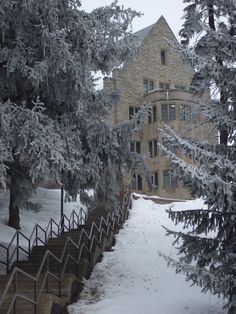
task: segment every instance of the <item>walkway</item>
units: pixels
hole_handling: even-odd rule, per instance
[[[221,314],[225,313],[222,309],[222,301],[208,294],[202,295],[199,287],[190,287],[190,283],[186,282],[182,274],[175,274],[175,270],[171,268],[167,268],[166,262],[158,254],[158,250],[167,255],[176,256],[175,249],[171,246],[172,238],[166,237],[162,225],[169,227],[174,228],[167,215],[164,209],[171,205],[158,205],[149,200],[138,199],[133,202],[133,208],[130,213],[130,217],[125,224],[125,227],[119,233],[117,237],[117,242],[112,252],[106,252],[101,263],[97,264],[92,274],[90,279],[86,281],[85,287],[79,302],[69,307],[69,314]],[[203,205],[195,201],[183,203],[174,203],[177,208],[186,207],[196,208]]]

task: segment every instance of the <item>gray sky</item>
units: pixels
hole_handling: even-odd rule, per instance
[[[186,6],[183,4],[183,0],[119,0],[118,3],[122,5],[123,4],[126,8],[129,7],[138,11],[142,12],[144,14],[141,18],[136,18],[133,23],[133,30],[136,31],[141,29],[154,23],[158,20],[161,15],[163,15],[167,21],[175,35],[177,36],[183,22],[181,19],[183,15],[183,8]],[[82,9],[89,12],[93,9],[97,7],[103,6],[111,3],[111,0],[81,0],[82,4]]]

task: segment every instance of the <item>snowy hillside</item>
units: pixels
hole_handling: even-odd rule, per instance
[[[57,222],[61,221],[60,220],[60,190],[56,189],[55,190],[51,189],[38,188],[36,192],[30,200],[31,204],[36,204],[38,208],[38,211],[34,211],[22,209],[20,213],[20,218],[21,232],[27,236],[31,234],[33,228],[36,223],[45,228],[47,225],[51,217]],[[9,196],[9,192],[0,192],[0,242],[6,245],[10,242],[16,230],[7,226],[8,214]],[[64,213],[69,217],[72,211],[75,210],[77,213],[81,207],[83,207],[79,201],[75,202],[68,202],[64,203]],[[21,236],[20,240],[23,245],[25,240]],[[2,266],[0,263],[0,274],[3,270]],[[2,251],[0,247],[0,257],[3,253],[3,249]]]

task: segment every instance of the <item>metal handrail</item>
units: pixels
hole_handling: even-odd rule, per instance
[[[83,214],[84,216],[79,217],[77,213],[73,210],[69,218],[64,214],[58,223],[53,219],[51,217],[46,228],[46,230],[38,224],[35,224],[32,231],[30,236],[28,237],[19,230],[16,231],[7,247],[4,244],[0,243],[0,247],[6,251],[5,257],[5,261],[1,259],[0,262],[2,264],[6,267],[6,273],[8,273],[10,269],[10,266],[16,254],[16,259],[13,261],[19,261],[19,255],[20,251],[24,253],[29,257],[32,250],[35,245],[38,245],[39,242],[45,246],[50,238],[54,237],[59,237],[61,233],[64,229],[71,230],[71,226],[76,224],[73,220],[73,218],[71,223],[71,216],[72,218],[76,217],[80,222],[80,224],[85,223],[87,217],[87,213],[80,207],[80,214]],[[26,240],[27,245],[21,245],[20,236]],[[52,230],[56,225],[56,231]],[[39,235],[40,231],[43,235],[43,237]],[[64,225],[67,220],[68,226]],[[76,222],[77,228],[79,223]],[[13,243],[16,242],[16,245]]]
[[[51,276],[58,281],[58,296],[61,297],[61,285],[69,260],[72,260],[75,264],[78,267],[85,250],[89,254],[90,258],[94,243],[96,242],[97,248],[101,251],[102,234],[107,238],[110,230],[115,232],[115,225],[120,223],[123,217],[126,218],[122,213],[127,209],[122,203],[122,209],[118,215],[108,213],[107,218],[102,217],[98,226],[94,223],[92,223],[89,235],[86,230],[82,229],[79,240],[77,244],[68,236],[66,240],[60,258],[54,255],[50,250],[46,250],[39,267],[36,276],[33,276],[17,267],[14,268],[3,292],[0,299],[0,309],[12,284],[14,283],[14,293],[6,314],[10,314],[13,307],[15,312],[16,299],[22,299],[34,305],[34,313],[36,314],[37,310],[37,305],[45,286],[47,294],[47,287],[48,277]],[[21,274],[32,280],[34,284],[34,299],[30,298],[22,294],[17,292],[18,280],[18,274]],[[50,270],[49,257],[55,262],[59,264],[58,276],[51,272]],[[76,249],[76,258],[70,254],[70,244]],[[44,274],[43,280],[39,289],[37,291],[37,286],[39,279],[42,274]],[[83,236],[86,237],[89,244],[89,247],[84,243]],[[66,227],[67,230],[72,230],[69,218],[69,226]],[[74,227],[74,216],[73,214],[72,225]],[[46,272],[43,272],[43,269],[46,264]],[[51,227],[52,226],[53,218],[50,222]],[[35,233],[37,233],[37,226],[35,229]],[[125,205],[129,206],[125,200]],[[99,237],[95,236],[98,232]],[[60,224],[63,218],[62,218],[59,224]],[[77,213],[76,218],[78,219]],[[58,228],[58,233],[60,232]]]

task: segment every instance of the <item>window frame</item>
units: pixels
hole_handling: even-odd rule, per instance
[[[154,90],[155,83],[154,80],[149,79],[147,78],[143,78],[143,94],[145,95],[149,93],[149,92]],[[146,81],[146,85],[145,83]]]
[[[165,49],[161,49],[160,53],[160,57],[161,65],[166,65],[166,50]]]
[[[153,139],[148,141],[148,146],[149,156],[150,158],[154,158],[157,157],[158,153],[157,144],[158,143],[157,139]]]
[[[177,108],[175,103],[162,103],[161,106],[161,120],[164,121],[175,121],[177,118],[176,114]],[[164,118],[164,108],[167,108],[165,109],[166,113],[166,118]],[[174,116],[171,110],[171,108],[174,108]]]
[[[133,152],[141,154],[141,141],[133,141],[131,142],[130,151]]]
[[[132,190],[136,190],[141,191],[143,190],[143,183],[142,176],[139,174],[132,174],[131,179],[131,186]]]
[[[154,189],[158,189],[159,185],[159,176],[158,171],[153,171],[155,172],[152,172],[151,176],[152,188]]]
[[[148,117],[148,122],[149,124],[157,122],[157,105],[155,104],[156,105],[152,105],[151,112],[149,112]]]
[[[161,90],[165,91],[170,89],[170,85],[171,84],[167,83],[160,81],[159,84],[159,90]]]
[[[138,106],[129,106],[129,120],[131,120],[132,119],[134,115],[138,113],[140,109]],[[132,113],[130,112],[133,111]]]
[[[162,171],[162,179],[163,189],[167,190],[172,189],[176,189],[177,187],[177,178],[172,174],[171,169],[167,169]],[[166,179],[168,176],[168,184],[166,185],[165,177]]]

